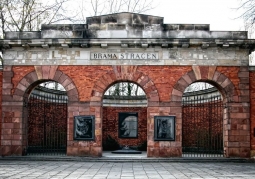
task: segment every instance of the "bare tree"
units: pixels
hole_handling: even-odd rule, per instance
[[[144,96],[145,94],[145,93],[142,88],[137,85],[137,84],[130,82],[119,82],[110,87],[105,93],[105,95],[118,96]]]
[[[5,31],[27,31],[40,30],[41,24],[47,24],[59,22],[65,20],[73,20],[66,11],[64,5],[68,0],[56,0],[52,1],[38,0],[1,0],[0,5],[0,18],[1,36],[3,37]]]
[[[247,31],[248,31],[248,38],[255,38],[255,31],[254,27],[255,23],[255,0],[239,0],[240,2],[240,6],[236,9],[243,12],[241,14],[238,18],[242,18],[244,21],[244,30]],[[254,58],[254,53],[253,53],[249,55],[249,64],[251,65],[255,65]]]
[[[4,1],[0,1],[0,26],[1,30],[0,35],[0,39],[3,38],[3,35],[5,31],[5,27],[6,15],[6,7]]]
[[[104,14],[108,14],[122,12],[126,12],[143,13],[148,11],[156,7],[155,1],[151,0],[84,0],[77,0],[77,3],[78,1],[80,5],[79,8],[80,8],[79,12],[81,13],[80,16],[83,20],[84,23],[85,19],[84,17],[86,17],[85,13],[89,13],[90,16],[95,16]]]
[[[243,18],[246,24],[246,25],[253,26],[255,23],[255,0],[240,0],[241,5],[237,8],[237,10],[241,10],[243,11],[239,17],[239,18]]]
[[[244,22],[244,30],[247,31],[248,31],[248,38],[250,39],[254,38],[255,34],[255,30],[253,26],[252,26],[248,23]],[[254,52],[250,54],[249,57],[249,65],[254,66],[255,65],[254,58]]]
[[[5,31],[27,31],[40,30],[41,24],[47,24],[61,22],[65,21],[74,22],[85,22],[85,17],[86,17],[85,13],[90,12],[90,15],[97,15],[113,13],[122,12],[131,12],[140,13],[148,11],[154,8],[153,0],[75,0],[32,0],[0,0],[0,26],[1,30],[0,34],[0,38],[4,38]],[[113,91],[113,95],[138,95],[139,87],[134,84],[126,82],[116,86],[116,87]],[[77,5],[78,3],[80,10],[75,9],[73,5]],[[67,13],[67,10],[72,11],[74,8],[76,12]]]

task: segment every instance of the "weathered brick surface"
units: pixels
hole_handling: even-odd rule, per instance
[[[14,66],[12,70],[14,74],[12,80],[13,86],[14,84],[13,88],[15,89],[18,84],[21,80],[25,76],[31,72],[35,70],[34,66],[26,66],[25,68],[21,66]]]
[[[159,100],[162,101],[169,101],[170,99],[170,95],[173,89],[173,87],[179,79],[180,78],[192,69],[191,68],[190,66],[185,67],[185,66],[178,67],[168,66],[139,66],[138,68],[138,72],[139,71],[150,77],[150,78],[153,82],[154,83],[159,95]]]
[[[208,76],[209,68],[208,66],[200,66],[201,78],[202,79],[203,79],[207,80],[209,75]]]
[[[96,83],[101,85],[95,88],[100,88],[100,92],[101,90],[105,91],[107,89],[101,89],[110,87],[106,85],[117,79],[113,76],[110,81],[105,84],[98,82],[101,78],[105,79],[105,78],[109,79],[109,75],[112,74],[115,76],[111,71],[115,71],[119,72],[120,69],[114,69],[110,66],[59,66],[58,70],[62,71],[65,74],[71,79],[73,80],[76,86],[79,93],[79,101],[89,101],[91,96],[93,87]],[[173,89],[173,87],[180,78],[182,76],[191,71],[191,66],[184,67],[186,66],[175,67],[177,66],[138,66],[136,69],[132,68],[133,71],[136,70],[148,76],[153,82],[159,94],[160,101],[170,101],[170,94]],[[13,87],[15,89],[21,79],[27,74],[35,69],[33,66],[19,66],[21,67],[13,66],[14,76],[12,79]],[[228,77],[235,86],[238,92],[239,79],[238,76],[238,67],[219,67],[218,66],[216,70]],[[135,76],[131,77],[135,80]],[[194,81],[194,79],[191,80]]]
[[[254,156],[255,156],[255,79],[254,81],[255,77],[255,72],[250,72],[250,109],[251,113],[250,120],[251,127],[250,125],[251,130],[250,134],[251,144],[251,155]]]
[[[24,122],[22,119],[22,100],[25,92],[31,84],[35,84],[40,79],[46,80],[51,79],[58,81],[66,87],[70,103],[68,107],[68,122],[67,126],[68,132],[68,142],[67,153],[70,155],[89,155],[100,156],[102,149],[102,140],[104,136],[102,132],[103,125],[102,124],[103,119],[102,104],[103,93],[113,84],[120,81],[131,81],[140,85],[145,91],[148,99],[147,118],[147,126],[148,156],[181,156],[182,124],[182,115],[180,103],[183,92],[188,85],[198,80],[202,80],[216,85],[223,95],[226,108],[224,111],[224,146],[227,151],[227,156],[248,156],[249,144],[251,139],[251,149],[255,150],[254,133],[254,111],[253,107],[255,86],[254,82],[250,80],[250,94],[249,91],[249,78],[247,68],[243,67],[223,67],[177,66],[57,66],[6,66],[3,71],[2,84],[5,88],[1,89],[3,103],[1,115],[11,116],[6,118],[2,121],[1,142],[3,155],[7,155],[21,153],[26,142],[25,130],[22,126],[24,126]],[[96,121],[96,138],[94,142],[83,142],[73,141],[73,115],[95,115]],[[175,115],[177,123],[176,134],[176,141],[172,142],[156,142],[153,140],[154,124],[153,118],[157,115]],[[167,105],[174,101],[178,102],[171,107]],[[254,72],[250,72],[250,79],[255,77]],[[251,99],[251,114],[249,110],[249,102]],[[22,135],[22,143],[18,140]],[[252,135],[249,140],[250,130]]]
[[[238,76],[239,68],[240,67],[217,67],[217,69],[216,70],[221,73],[225,75],[226,77],[230,79],[232,83],[233,83],[238,95],[240,95],[240,92],[238,87],[240,82],[240,80]]]
[[[92,93],[92,89],[97,81],[112,68],[109,66],[63,66],[59,66],[59,70],[63,72],[71,78],[76,86],[79,94],[79,100],[82,101],[90,101],[90,98]]]

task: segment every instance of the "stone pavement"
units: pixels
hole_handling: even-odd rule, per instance
[[[36,161],[14,160],[0,160],[0,179],[6,178],[11,179],[25,178],[28,179],[36,178],[41,179],[46,179],[50,178],[55,179],[78,179],[76,178],[83,179],[145,179],[149,178],[154,179],[197,179],[201,178],[212,179],[255,179],[255,163],[241,162],[171,162],[100,162],[72,161]]]

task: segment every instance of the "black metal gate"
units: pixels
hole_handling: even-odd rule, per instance
[[[222,101],[221,96],[212,96],[207,98],[203,95],[198,96],[184,96],[182,102],[182,149],[184,157],[218,157],[223,156],[223,105]]]
[[[27,105],[28,127],[28,143],[27,154],[29,155],[34,154],[51,155],[66,154],[67,138],[67,103],[68,99],[65,91],[54,90],[38,86],[32,92],[29,97]]]

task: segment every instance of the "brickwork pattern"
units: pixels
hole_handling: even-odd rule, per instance
[[[227,153],[228,151],[227,156],[238,157],[249,158],[250,156],[251,143],[250,142],[250,97],[249,80],[249,71],[248,67],[240,67],[238,73],[237,73],[239,80],[240,78],[239,86],[240,94],[238,94],[231,99],[233,100],[228,102],[226,108],[227,106],[227,113],[228,119],[225,124],[228,130],[225,130],[225,134],[226,132],[228,137],[229,138],[225,139],[225,146],[228,148]],[[236,97],[239,100],[235,100]]]
[[[137,146],[143,144],[146,140],[147,142],[147,108],[131,107],[103,107],[103,123],[102,121],[103,129],[103,141],[105,141],[108,135],[112,137],[114,139],[122,146],[128,145],[129,146]],[[119,138],[118,135],[118,116],[119,112],[137,112],[138,114],[138,138],[134,139],[127,139]]]
[[[85,102],[90,101],[91,96],[93,87],[103,92],[107,89],[102,89],[103,86],[103,88],[105,87],[100,84],[103,83],[103,84],[107,82],[107,80],[111,80],[108,76],[104,79],[100,78],[106,74],[106,73],[112,69],[111,66],[59,66],[59,68],[58,69],[72,79],[78,91],[79,95],[79,101],[83,101]],[[111,83],[113,82],[112,80]]]
[[[181,82],[186,84],[185,86],[189,85],[191,81],[193,82],[196,80],[210,80],[216,85],[222,84],[221,79],[225,79],[229,78],[234,86],[229,86],[233,89],[236,89],[236,95],[240,95],[239,88],[239,82],[238,73],[239,67],[216,67],[198,67],[201,69],[205,69],[203,73],[208,74],[203,76],[203,78],[199,77],[193,77],[191,73],[192,69],[190,66],[142,66],[99,66],[59,66],[58,70],[62,72],[72,79],[78,91],[80,101],[90,101],[91,93],[94,98],[98,97],[102,97],[102,93],[107,90],[107,88],[118,81],[131,81],[138,82],[139,75],[143,74],[147,76],[146,78],[150,78],[151,82],[147,82],[145,87],[149,86],[152,81],[158,92],[160,101],[169,101],[171,93],[170,92],[175,89],[174,86],[180,84],[176,84],[181,75],[183,78]],[[14,85],[14,90],[18,82],[22,77],[22,75],[15,75],[20,73],[23,74],[22,70],[22,66],[18,67],[14,67],[14,76],[12,80]],[[225,81],[226,85],[230,85],[230,81]],[[144,88],[149,92],[150,88]],[[188,74],[190,76],[187,78]]]
[[[246,99],[249,98],[248,82],[249,80],[249,72],[247,67],[239,67],[241,68],[234,67],[227,70],[223,67],[216,67],[196,66],[192,66],[193,70],[189,72],[179,79],[174,87],[171,98],[174,101],[181,101],[182,95],[187,86],[191,83],[197,81],[205,81],[210,83],[214,85],[219,89],[222,94],[224,99],[223,101],[225,106],[223,118],[224,124],[223,128],[224,134],[224,146],[225,156],[232,157],[246,157],[246,158],[250,156],[249,151],[250,144],[249,135],[250,131],[249,124],[249,100]],[[218,69],[225,73],[224,74],[216,70]],[[237,71],[237,68],[239,73],[233,73]],[[235,84],[231,82],[233,80]],[[237,94],[239,90],[240,94]],[[178,136],[178,130],[177,133]]]
[[[250,125],[251,129],[250,135],[251,145],[251,156],[254,157],[255,155],[255,79],[254,81],[255,77],[255,72],[250,72],[250,108],[251,114],[250,118],[251,126]]]
[[[25,154],[27,142],[27,136],[25,135],[27,130],[27,121],[21,119],[26,119],[28,114],[26,110],[23,111],[23,102],[26,101],[31,90],[37,85],[43,81],[55,81],[61,84],[66,90],[68,95],[68,99],[70,103],[74,102],[78,100],[78,93],[76,89],[74,84],[70,78],[61,72],[62,71],[57,70],[58,66],[33,66],[34,70],[32,72],[32,67],[21,67],[25,70],[23,73],[20,67],[5,66],[3,70],[3,90],[2,88],[3,95],[3,99],[2,103],[3,111],[2,115],[6,117],[2,125],[1,155],[20,155]],[[72,131],[73,129],[67,128]],[[21,74],[25,76],[21,76]]]
[[[32,72],[35,70],[34,66],[26,66],[26,68],[19,66],[14,66],[12,67],[13,75],[12,82],[13,86],[12,93],[13,95],[15,88],[16,90],[17,86],[22,79],[23,77]]]
[[[2,88],[3,84],[2,86],[3,82],[4,81],[0,80],[0,104],[2,104]],[[0,135],[2,134],[2,116],[0,119]],[[1,150],[2,152],[1,147],[1,141],[2,137],[0,136],[0,156],[1,154]],[[3,72],[1,71],[0,71],[0,78],[1,80],[3,76]],[[0,115],[2,115],[2,105],[0,105]]]
[[[27,143],[26,128],[26,123],[22,118],[23,100],[26,100],[31,89],[40,82],[52,80],[57,82],[63,85],[67,92],[69,102],[68,107],[68,122],[67,127],[68,131],[67,152],[68,155],[80,155],[101,156],[102,152],[102,100],[104,92],[114,83],[122,81],[130,81],[139,85],[145,92],[148,100],[147,115],[147,132],[148,148],[147,153],[148,157],[158,157],[181,156],[182,144],[182,114],[181,101],[183,93],[187,86],[196,81],[205,81],[214,85],[219,89],[223,96],[223,101],[225,106],[223,119],[224,123],[224,149],[226,152],[226,156],[241,157],[248,157],[250,150],[250,116],[249,71],[247,67],[226,67],[204,66],[120,66],[35,66],[32,72],[32,67],[20,66],[5,66],[3,70],[2,109],[2,116],[5,116],[2,124],[1,149],[2,155],[21,155]],[[73,141],[73,117],[77,115],[95,115],[96,132],[95,141]],[[176,116],[176,140],[171,142],[167,141],[154,141],[154,116],[160,115],[172,115]]]

